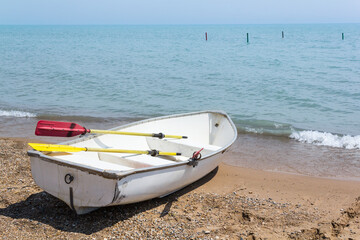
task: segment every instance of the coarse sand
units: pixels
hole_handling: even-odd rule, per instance
[[[204,178],[177,192],[166,197],[129,205],[102,208],[88,214],[78,216],[63,202],[45,192],[36,185],[32,179],[29,158],[26,154],[28,139],[0,138],[0,239],[169,239],[360,239],[360,182],[310,177],[242,168],[222,164]],[[231,158],[231,149],[224,157]]]

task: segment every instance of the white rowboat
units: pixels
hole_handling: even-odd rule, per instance
[[[50,194],[62,200],[78,214],[84,214],[92,211],[100,207],[129,204],[167,195],[181,189],[203,177],[216,168],[221,161],[221,156],[233,143],[237,137],[237,129],[227,114],[221,111],[204,111],[200,112],[174,115],[149,119],[129,124],[112,129],[112,131],[141,132],[160,132],[187,136],[187,139],[163,139],[123,135],[106,134],[83,137],[64,143],[71,146],[80,147],[114,149],[135,149],[150,150],[155,149],[160,151],[181,153],[181,156],[155,156],[127,153],[82,152],[58,154],[43,152],[32,150],[28,151],[31,161],[31,169],[33,177],[37,185]],[[193,153],[203,148],[200,159],[192,160]]]

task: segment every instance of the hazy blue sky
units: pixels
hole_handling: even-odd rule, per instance
[[[333,23],[360,22],[360,0],[241,0],[0,0],[0,24],[211,24],[274,23]]]

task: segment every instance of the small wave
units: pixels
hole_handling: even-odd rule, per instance
[[[248,119],[246,120],[240,120],[236,121],[237,128],[239,132],[251,133],[267,135],[281,136],[288,137],[294,130],[293,126],[289,124],[265,120]]]
[[[36,117],[36,114],[28,112],[12,110],[6,111],[8,110],[0,110],[0,116],[7,117]]]
[[[292,138],[298,141],[311,144],[323,146],[327,146],[340,148],[351,149],[360,149],[360,135],[354,136],[346,135],[342,136],[325,132],[313,131],[299,131],[297,132],[293,132],[290,136],[290,138]]]

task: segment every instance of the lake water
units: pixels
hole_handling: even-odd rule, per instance
[[[360,142],[360,24],[310,24],[306,25],[204,25],[94,26],[0,26],[0,136],[32,137],[37,119],[58,119],[69,120],[99,128],[107,128],[135,120],[176,113],[213,109],[225,110],[232,118],[240,134],[231,164],[268,170],[290,172],[318,176],[360,178],[359,152]],[[245,145],[249,148],[248,153],[241,150]],[[263,149],[260,155],[250,153]],[[310,171],[315,166],[320,171]],[[245,37],[249,32],[249,44]],[[206,31],[209,41],[204,40]]]

